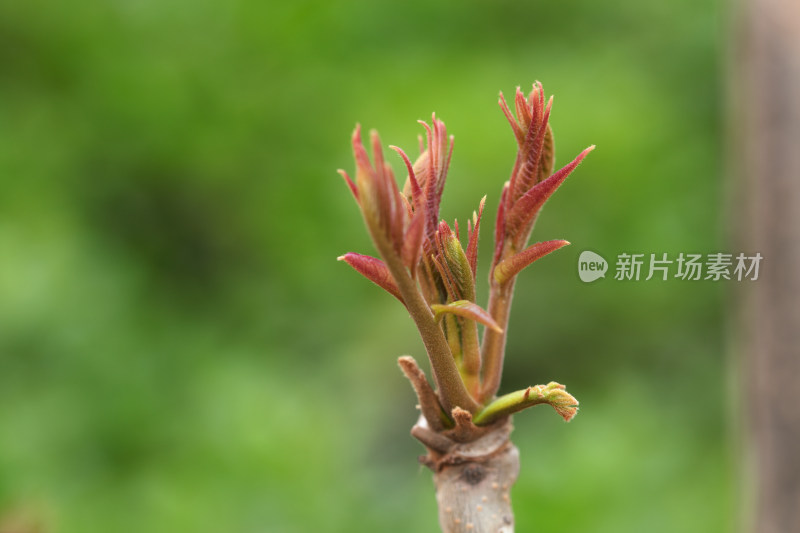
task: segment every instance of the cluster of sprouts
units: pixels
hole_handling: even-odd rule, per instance
[[[478,239],[485,203],[485,196],[466,225],[466,248],[462,243],[458,222],[451,225],[439,218],[439,208],[453,149],[453,137],[447,135],[445,124],[434,115],[430,125],[422,121],[427,142],[420,141],[420,154],[414,163],[401,148],[390,146],[403,160],[407,175],[401,189],[384,155],[378,133],[371,132],[372,161],[363,144],[359,125],[354,131],[352,141],[356,165],[355,179],[340,170],[357,203],[380,258],[350,252],[339,258],[399,300],[406,308],[418,328],[430,360],[435,389],[430,384],[412,357],[400,357],[401,367],[414,386],[428,427],[435,432],[456,432],[467,440],[480,433],[481,428],[505,419],[513,413],[535,404],[548,403],[568,422],[577,412],[578,401],[556,382],[535,386],[496,398],[501,379],[509,314],[516,277],[526,266],[569,243],[564,240],[549,240],[526,246],[541,207],[594,146],[588,147],[566,166],[554,172],[554,142],[549,120],[553,97],[546,101],[541,84],[537,82],[527,97],[517,88],[514,117],[501,92],[500,105],[512,128],[519,149],[511,175],[502,190],[496,220],[493,257],[489,273],[489,301],[485,308],[476,303]],[[483,337],[479,337],[479,325],[483,326]]]

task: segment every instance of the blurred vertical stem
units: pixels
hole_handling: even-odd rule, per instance
[[[741,375],[746,376],[741,408],[747,413],[750,449],[748,459],[755,462],[746,485],[755,499],[754,516],[749,518],[746,530],[762,533],[800,532],[800,455],[797,450],[800,439],[800,302],[800,175],[800,159],[797,148],[800,131],[800,6],[796,0],[749,0],[739,4],[739,48],[736,52],[738,81],[732,86],[736,92],[734,151],[736,168],[741,168],[741,204],[731,211],[745,250],[763,255],[758,281],[741,285],[740,329],[746,331],[746,355]]]

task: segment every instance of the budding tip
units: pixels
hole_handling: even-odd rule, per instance
[[[346,254],[337,257],[337,261],[345,261],[346,259]]]
[[[415,363],[414,358],[408,355],[403,355],[398,358],[398,364],[402,367],[404,367],[412,365]]]

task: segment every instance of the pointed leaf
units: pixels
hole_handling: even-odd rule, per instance
[[[542,206],[584,158],[596,146],[592,145],[579,154],[573,161],[543,181],[534,186],[514,203],[513,207],[508,213],[506,219],[506,229],[514,235],[527,226],[529,222],[534,218]],[[524,230],[522,233],[527,234]]]
[[[417,121],[426,129],[427,141],[427,148],[416,162],[413,168],[416,174],[418,182],[424,193],[426,216],[426,237],[432,243],[439,216],[439,208],[454,145],[452,136],[447,136],[444,122],[436,118],[435,113],[432,117],[432,127],[423,121]]]
[[[553,133],[550,125],[548,122],[541,150],[540,161],[536,183],[540,183],[550,176],[553,170],[555,159],[555,149]]]
[[[405,233],[402,252],[402,258],[404,263],[407,268],[411,269],[413,277],[414,270],[419,261],[422,250],[422,243],[424,231],[424,211],[418,210],[412,215]]]
[[[365,277],[391,294],[400,301],[404,303],[398,287],[387,266],[379,259],[368,256],[355,253],[348,253],[337,258],[340,261],[344,261]]]
[[[374,241],[388,242],[387,230],[390,226],[388,197],[385,193],[385,181],[382,176],[383,166],[383,161],[378,158],[379,154],[374,154],[377,170],[371,163],[364,147],[361,135],[361,128],[358,123],[352,137],[353,150],[356,163],[356,177],[355,181],[359,202],[364,219]],[[373,131],[373,143],[376,136]]]
[[[408,212],[404,201],[403,196],[400,192],[392,170],[389,164],[385,163],[384,175],[387,183],[387,193],[390,209],[388,218],[390,222],[389,232],[396,252],[402,252],[404,232],[403,231],[405,218]]]
[[[521,196],[531,187],[536,176],[540,155],[540,149],[549,113],[550,107],[548,103],[547,113],[543,116],[543,92],[540,82],[535,82],[527,100],[518,87],[516,97],[517,118],[523,134],[523,141],[520,143],[510,180],[511,186],[511,199],[516,200]]]
[[[375,186],[376,196],[375,201],[377,205],[379,219],[384,231],[396,245],[398,241],[394,241],[392,237],[395,221],[390,181],[393,182],[393,176],[388,176],[387,171],[392,172],[386,163],[383,154],[380,138],[378,132],[374,129],[370,131],[370,141],[372,148],[374,167],[374,175],[373,179]]]
[[[351,138],[352,145],[357,168],[357,172],[369,172],[372,170],[372,166],[363,144],[361,136],[361,125],[357,123]]]
[[[470,231],[468,222],[468,244],[466,254],[472,273],[473,279],[475,279],[477,274],[478,241],[479,236],[480,222],[484,209],[486,200],[486,196],[483,196],[479,205],[479,209],[477,213],[473,212],[473,225]]]
[[[460,300],[447,304],[433,304],[431,307],[437,319],[444,313],[449,313],[471,320],[481,323],[499,333],[502,333],[502,329],[494,320],[489,313],[473,302],[466,300]]]
[[[524,133],[515,119],[510,110],[502,92],[502,90],[499,95],[499,100],[498,102],[512,129],[516,139],[519,146],[521,146],[524,140]]]
[[[349,176],[345,170],[339,169],[337,172],[342,176],[352,193],[357,203],[360,203],[359,200],[358,190],[356,185]]]
[[[519,272],[532,263],[542,257],[558,249],[570,244],[567,240],[552,240],[537,243],[533,245],[521,252],[502,261],[495,267],[494,276],[497,282],[502,284],[516,276]]]
[[[520,148],[512,180],[514,186],[512,199],[520,198],[536,183],[539,170],[543,144],[546,133],[553,99],[551,97],[543,114],[537,101],[535,112],[535,120],[528,129],[524,145]]]
[[[520,87],[517,87],[515,95],[515,103],[517,119],[522,130],[527,132],[529,130],[533,116],[532,112],[535,107],[528,104],[528,100],[526,98]]]
[[[397,146],[390,145],[389,147],[398,153],[403,160],[408,172],[408,182],[407,187],[404,187],[404,194],[412,199],[413,205],[415,209],[421,209],[422,207],[423,195],[422,190],[416,177],[413,166],[405,152]]]

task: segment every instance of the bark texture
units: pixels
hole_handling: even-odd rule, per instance
[[[421,462],[433,470],[439,514],[440,525],[444,533],[514,533],[514,519],[511,504],[510,491],[519,474],[519,450],[508,440],[512,427],[508,419],[486,429],[480,437],[470,442],[458,442],[459,436],[458,427],[447,436],[429,430],[423,418],[411,433],[428,447],[428,455],[421,457]]]
[[[800,530],[800,408],[800,233],[800,44],[800,4],[795,0],[747,0],[741,7],[736,59],[735,144],[744,179],[743,212],[736,210],[740,237],[749,251],[762,253],[763,261],[758,281],[748,285],[742,308],[743,321],[748,338],[744,368],[750,440],[754,465],[754,497],[756,505],[752,530],[761,533],[781,533]]]

